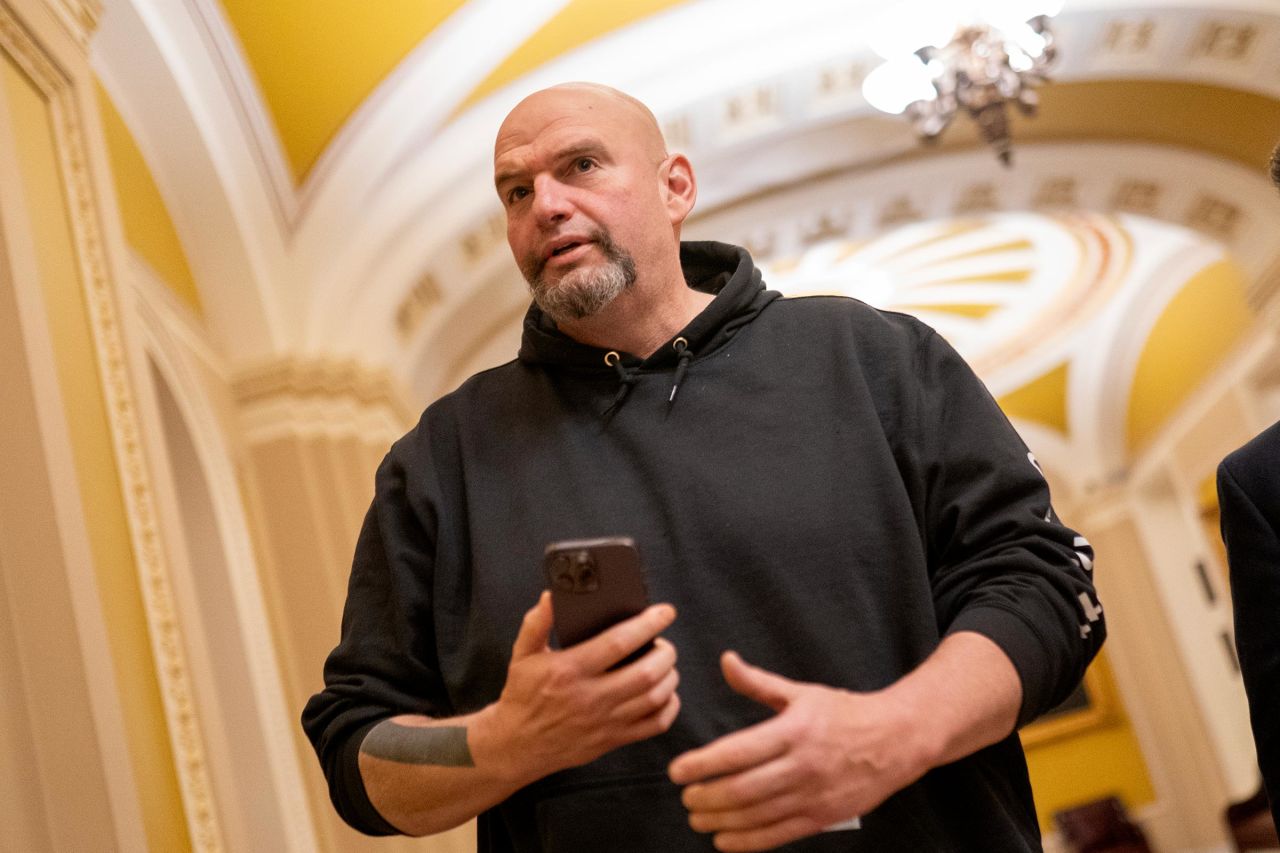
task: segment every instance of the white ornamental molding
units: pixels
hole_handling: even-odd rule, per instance
[[[194,850],[211,853],[223,847],[205,756],[205,751],[165,552],[156,513],[155,494],[147,466],[115,294],[108,269],[85,140],[70,79],[6,4],[0,1],[0,47],[11,55],[47,99],[61,168],[67,191],[66,203],[73,232],[108,421],[120,478],[157,675],[188,828]]]
[[[101,0],[47,0],[48,6],[80,47],[87,52],[91,37],[95,31],[103,8]]]

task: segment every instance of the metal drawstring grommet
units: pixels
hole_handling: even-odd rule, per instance
[[[674,402],[676,393],[692,359],[692,353],[688,350],[688,340],[682,336],[672,341],[672,346],[678,357],[678,362],[672,387],[668,400],[669,405]]]
[[[606,365],[611,367],[620,362],[620,354],[615,351],[608,351],[604,357],[604,362]]]

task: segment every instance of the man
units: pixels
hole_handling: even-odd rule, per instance
[[[1227,549],[1235,621],[1237,650],[1248,700],[1259,763],[1275,822],[1280,825],[1280,689],[1280,631],[1276,627],[1280,618],[1280,422],[1224,458],[1217,471],[1222,537]],[[1272,181],[1280,188],[1280,147],[1275,148],[1269,164]]]
[[[1237,651],[1248,699],[1259,763],[1274,816],[1280,826],[1280,723],[1280,591],[1280,422],[1226,457],[1218,467],[1217,478],[1222,537],[1227,549],[1235,621]]]
[[[746,251],[717,243],[680,244],[680,228],[697,198],[693,169],[684,156],[667,152],[651,112],[631,97],[597,85],[572,84],[534,93],[510,112],[495,143],[495,185],[507,214],[509,246],[534,295],[518,360],[480,374],[432,406],[384,460],[358,545],[340,643],[326,664],[326,686],[303,713],[341,815],[363,832],[427,834],[478,815],[482,851],[673,851],[785,849],[799,851],[1038,850],[1040,840],[1016,727],[1056,704],[1075,687],[1105,634],[1089,575],[1092,553],[1084,539],[1056,522],[1035,462],[961,359],[926,326],[843,298],[782,299],[765,288]],[[642,552],[655,606],[570,649],[549,647],[554,618],[537,565],[547,541],[631,535]],[[655,646],[632,664],[612,666],[652,640]]]

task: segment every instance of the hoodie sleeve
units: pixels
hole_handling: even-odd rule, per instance
[[[1048,486],[1037,463],[979,379],[948,344],[930,330],[917,351],[924,473],[927,485],[925,524],[934,599],[941,632],[975,631],[993,640],[1008,656],[1019,674],[1024,694],[1017,724],[1023,726],[1064,700],[1079,683],[1105,637],[1105,625],[1092,580],[1093,550],[1085,538],[1061,523],[1051,507]]]
[[[324,663],[324,689],[312,697],[302,713],[302,725],[318,755],[335,809],[348,824],[366,834],[387,835],[399,832],[370,803],[357,765],[359,746],[368,730],[382,719],[404,712],[443,716],[451,712],[438,670],[431,602],[436,522],[428,492],[419,482],[427,477],[426,460],[418,457],[412,433],[394,446],[377,471],[374,497],[358,537],[341,626],[340,642]]]

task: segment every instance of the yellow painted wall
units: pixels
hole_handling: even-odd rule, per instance
[[[277,129],[296,182],[301,183],[340,128],[382,81],[415,47],[462,4],[465,0],[379,0],[375,3],[356,0],[220,0],[239,39]]]
[[[1178,406],[1218,365],[1251,324],[1252,314],[1246,300],[1246,285],[1242,271],[1228,260],[1220,260],[1196,272],[1168,304],[1148,336],[1137,365],[1130,393],[1127,417],[1127,447],[1135,451],[1151,438]]]
[[[95,88],[120,212],[127,241],[146,261],[165,283],[197,313],[201,313],[201,304],[197,286],[189,266],[186,254],[160,192],[135,140],[105,89],[97,82]]]
[[[1025,385],[1001,397],[997,402],[1008,417],[1031,421],[1051,428],[1065,436],[1068,432],[1067,392],[1069,364],[1065,362]]]
[[[465,100],[459,112],[536,68],[594,39],[686,1],[682,0],[570,0],[559,12],[491,72]]]
[[[181,851],[190,847],[158,681],[155,673],[143,605],[97,363],[48,105],[39,91],[6,55],[0,54],[0,79],[9,105],[23,183],[20,189],[32,227],[39,274],[47,309],[54,352],[97,581],[119,688],[129,751],[134,766],[148,844],[152,850]]]

